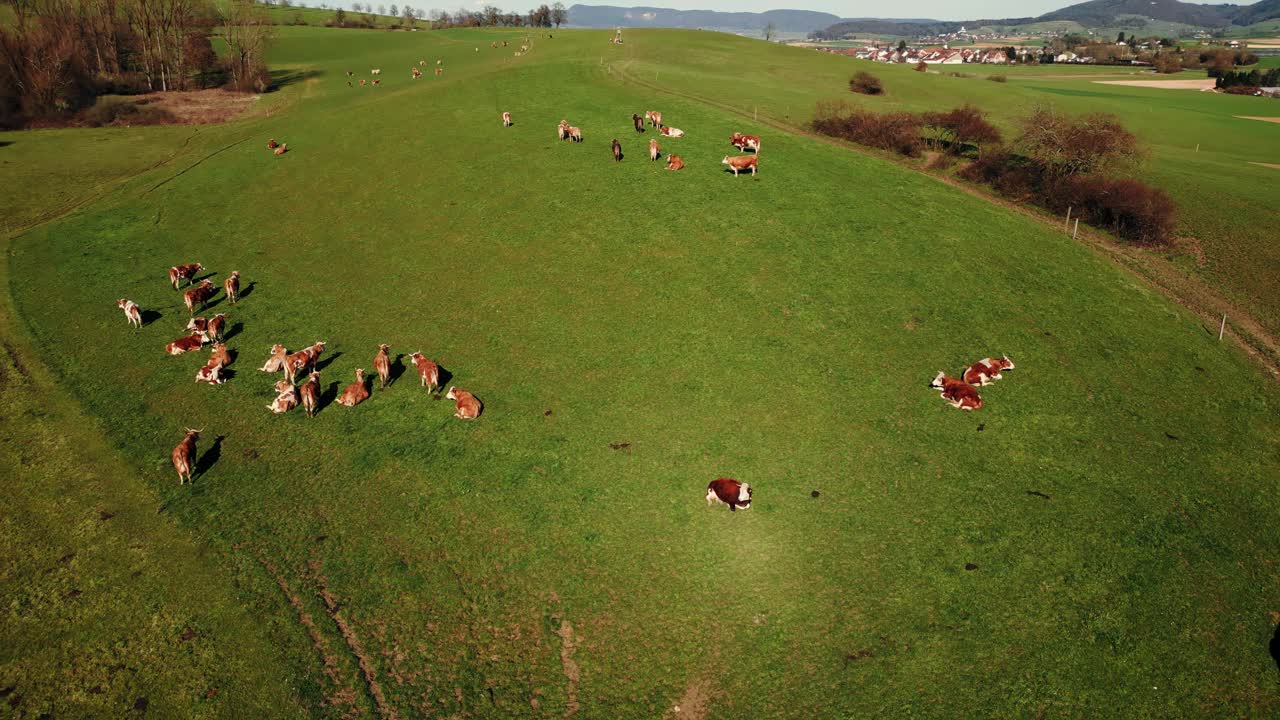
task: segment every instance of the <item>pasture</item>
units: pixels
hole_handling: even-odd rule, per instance
[[[708,32],[627,32],[625,46],[609,45],[607,31],[557,31],[520,58],[488,44],[524,32],[473,30],[402,33],[281,27],[270,60],[285,82],[244,118],[219,126],[0,133],[0,195],[7,279],[1,326],[10,356],[0,388],[6,503],[25,510],[0,523],[0,593],[40,590],[37,600],[9,603],[0,633],[0,683],[18,716],[125,716],[143,695],[162,716],[309,716],[658,718],[1275,715],[1278,665],[1266,647],[1276,631],[1280,392],[1241,351],[1123,268],[1041,223],[899,165],[749,120],[746,109],[799,126],[818,98],[836,96],[854,66],[843,59]],[[1123,115],[1148,139],[1200,105],[1196,95],[1026,77],[1007,84],[885,71],[889,103],[905,106],[968,97],[1086,97],[1091,108],[1138,101],[1168,112]],[[229,315],[234,377],[218,388],[192,382],[204,355],[164,356],[188,316],[164,272],[182,262],[202,262],[214,280],[242,272],[242,301],[209,308]],[[395,382],[355,409],[327,402],[317,416],[269,414],[273,377],[257,371],[274,342],[296,350],[320,339],[329,344],[319,368],[328,399],[389,342]],[[1272,124],[1205,116],[1204,125],[1230,134],[1181,166],[1151,162],[1158,183],[1185,171],[1264,175]],[[974,414],[954,410],[926,387],[934,373],[1004,352],[1018,362]],[[484,414],[469,424],[419,387],[403,356],[420,349],[484,401]],[[654,108],[688,136],[659,142],[687,163],[679,173],[651,161],[629,118]],[[759,175],[734,178],[721,164],[732,131],[763,135]],[[186,426],[204,429],[195,484],[179,487],[167,458]],[[704,504],[707,482],[723,475],[752,483],[754,506],[734,513]],[[1264,188],[1218,219],[1249,243],[1241,221],[1266,218]],[[138,598],[109,626],[80,608],[110,608],[122,583]],[[125,296],[155,314],[140,330],[128,328],[113,302]],[[67,547],[121,559],[58,571]],[[345,70],[364,77],[380,66],[382,87],[348,88]],[[409,79],[418,60],[442,60],[442,76]],[[582,128],[584,143],[555,140],[561,117]],[[102,492],[129,526],[102,521]],[[272,156],[267,139],[289,143],[289,154]]]

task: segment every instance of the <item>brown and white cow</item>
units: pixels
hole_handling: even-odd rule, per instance
[[[168,355],[178,355],[198,350],[207,342],[206,336],[200,333],[194,333],[190,335],[176,340],[165,345],[165,350]]]
[[[380,389],[385,389],[389,378],[390,368],[390,361],[388,351],[390,346],[387,344],[380,344],[379,349],[374,358],[374,367],[379,379]]]
[[[179,283],[183,281],[187,284],[191,284],[195,275],[199,273],[204,267],[199,263],[192,263],[171,267],[169,271],[169,278],[174,290],[179,289]]]
[[[583,140],[581,129],[575,126],[568,127],[568,132],[570,140],[574,142],[582,142]]]
[[[659,142],[655,139],[651,139],[649,142],[649,153],[652,161],[656,161],[660,154]]]
[[[731,144],[743,151],[750,150],[758,153],[760,148],[760,136],[746,135],[736,132],[731,137]]]
[[[709,483],[707,490],[706,499],[709,505],[717,501],[728,506],[732,512],[739,508],[749,509],[752,501],[752,490],[749,484],[730,478],[719,478]]]
[[[411,67],[411,78],[414,80],[418,79],[422,76],[422,72],[416,67]]]
[[[207,335],[210,340],[218,341],[223,339],[223,334],[226,324],[226,315],[219,313],[208,320],[207,329]]]
[[[277,156],[281,156],[288,152],[287,143],[281,145],[274,150],[274,154]],[[376,79],[374,82],[375,85],[379,83]]]
[[[195,467],[196,459],[197,441],[202,431],[186,427],[184,439],[174,449],[171,454],[171,460],[179,478],[180,486],[185,481],[191,481]]]
[[[446,395],[448,399],[454,400],[456,409],[455,416],[461,419],[470,420],[477,418],[482,410],[482,404],[472,393],[455,387],[451,387]]]
[[[279,144],[274,138],[270,138],[267,144],[267,149],[273,150],[279,146]]]
[[[314,371],[309,374],[308,378],[299,388],[302,404],[308,417],[313,417],[318,407],[320,392],[320,372]]]
[[[240,288],[240,273],[237,271],[232,271],[228,277],[224,280],[223,287],[229,303],[233,305],[238,301]]]
[[[445,70],[441,67],[436,67],[434,71],[434,75],[436,76],[440,76],[444,71]]]
[[[371,75],[380,75],[382,69],[378,68],[373,68],[375,69],[371,69]]]
[[[510,112],[503,112],[502,117],[503,127],[509,127],[513,124]]]
[[[142,322],[139,306],[133,301],[126,299],[118,299],[116,305],[123,311],[130,326],[141,328]]]
[[[232,362],[231,356],[224,343],[217,343],[212,346],[210,356],[207,365],[220,365],[224,367],[229,366]]]
[[[616,138],[612,140],[611,147],[612,152],[615,162],[621,161],[623,157],[623,152],[619,142]]]
[[[645,115],[645,119],[652,123],[653,127],[661,127],[662,123],[662,116],[661,112],[655,111],[646,111]]]
[[[286,358],[284,369],[286,376],[290,383],[294,382],[297,371],[314,370],[317,361],[326,348],[326,344],[321,340],[311,346],[290,355]]]
[[[978,392],[974,387],[963,380],[946,376],[942,370],[930,384],[930,388],[941,391],[941,397],[954,407],[964,410],[977,410],[982,408],[983,402]]]
[[[185,328],[194,334],[198,334],[204,336],[207,342],[209,338],[208,329],[208,320],[203,317],[194,317],[189,320]]]
[[[205,382],[211,384],[221,384],[225,382],[225,377],[223,377],[223,365],[210,362],[198,369],[195,379],[196,383]]]
[[[275,414],[283,414],[295,408],[298,404],[298,397],[297,392],[292,383],[286,380],[281,380],[274,385],[277,392],[277,396],[272,403],[265,407]]]
[[[367,82],[365,79],[360,79],[359,81],[359,85],[361,86],[365,86]]]
[[[278,372],[284,369],[289,354],[285,346],[280,344],[274,344],[271,349],[271,354],[265,364],[259,370],[265,372]]]
[[[438,364],[427,358],[419,352],[413,352],[409,357],[415,368],[421,381],[422,386],[432,393],[437,392],[440,387],[440,379],[439,381],[440,369]]]
[[[356,381],[345,388],[335,402],[341,405],[349,407],[354,407],[370,397],[370,393],[365,384],[364,373],[364,369],[355,369]]]
[[[195,306],[198,302],[203,310],[208,301],[217,293],[216,287],[210,280],[206,279],[196,286],[184,292],[184,302],[191,315],[193,315]]]
[[[662,126],[660,129],[660,134],[667,137],[678,138],[684,137],[684,131],[677,128]]]
[[[374,79],[373,81],[372,79],[372,85],[376,87],[380,86],[382,80],[378,79]]]
[[[668,162],[665,170],[680,170],[684,168],[684,164],[680,155],[668,155]]]
[[[727,165],[732,169],[735,176],[741,172],[749,169],[754,177],[756,173],[757,167],[757,157],[753,155],[751,156],[727,156],[722,160],[722,164]]]
[[[975,386],[984,386],[1002,378],[1002,371],[1016,369],[1013,363],[1007,355],[1000,358],[986,358],[973,364],[966,369],[963,375],[964,381]]]
[[[569,128],[570,126],[567,120],[562,119],[557,126],[557,133],[558,139],[562,141],[569,137]]]

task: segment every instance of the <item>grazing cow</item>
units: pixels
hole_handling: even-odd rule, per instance
[[[455,401],[456,407],[455,416],[461,419],[468,420],[477,418],[481,412],[482,408],[481,402],[470,392],[453,387],[451,387],[446,396],[447,398]]]
[[[413,80],[419,79],[422,75],[422,72],[415,67],[411,67],[411,76]]]
[[[191,481],[195,466],[196,444],[202,430],[186,428],[184,439],[174,449],[171,454],[171,460],[179,478],[180,486],[185,481]]]
[[[425,66],[427,63],[428,62],[424,59],[420,59],[419,64],[419,66]]]
[[[436,64],[438,66],[442,65],[442,59],[437,59]]]
[[[615,162],[621,161],[623,156],[622,149],[619,142],[616,138],[612,140],[611,148]]]
[[[169,278],[174,290],[178,290],[180,281],[184,281],[188,285],[192,283],[195,275],[204,269],[200,263],[191,263],[172,267],[169,269]]]
[[[649,153],[652,161],[656,161],[659,156],[659,142],[655,139],[651,139],[649,142]]]
[[[572,142],[579,142],[579,143],[583,141],[581,129],[572,125],[568,129],[569,136]]]
[[[348,70],[346,71],[346,75],[347,77],[351,77],[355,74],[352,71]]]
[[[706,496],[706,500],[709,505],[717,501],[728,506],[732,512],[740,507],[748,510],[752,501],[752,490],[749,484],[728,478],[719,478],[709,483]]]
[[[678,138],[684,137],[685,132],[677,128],[662,126],[660,129],[660,134],[667,137]]]
[[[999,358],[986,358],[968,367],[963,374],[963,380],[971,385],[978,386],[984,386],[1002,378],[1002,371],[1015,369],[1014,363],[1006,356]]]
[[[442,67],[436,67],[434,71],[435,76],[440,76],[444,71]]]
[[[660,127],[662,124],[662,114],[657,111],[646,111],[645,115],[645,119],[652,123],[653,127]]]
[[[202,333],[193,333],[193,334],[183,337],[165,345],[165,350],[168,355],[178,355],[198,350],[207,342],[207,338]]]
[[[372,85],[376,87],[381,85],[380,84],[380,79],[375,79],[372,81]]]
[[[289,355],[285,346],[280,344],[274,344],[271,349],[271,354],[266,362],[260,371],[273,373],[281,371],[285,366]]]
[[[219,341],[223,339],[223,334],[226,324],[226,315],[221,313],[210,318],[207,324],[207,335],[210,339]]]
[[[409,356],[420,378],[422,386],[426,388],[428,392],[433,393],[438,391],[440,387],[439,376],[440,371],[438,364],[424,356],[419,352],[415,352]]]
[[[284,380],[276,383],[275,388],[277,392],[277,396],[272,403],[265,407],[275,414],[283,414],[296,407],[299,403],[297,392],[293,385],[290,381]]]
[[[184,302],[189,311],[189,314],[193,315],[195,304],[199,303],[202,310],[217,291],[213,283],[206,279],[199,285],[184,292]]]
[[[379,349],[374,360],[374,367],[379,379],[380,389],[385,389],[389,378],[390,366],[390,362],[388,352],[390,346],[387,344],[380,344]]]
[[[223,287],[229,303],[233,305],[238,301],[240,286],[239,279],[241,274],[237,271],[232,271],[228,277],[224,280]]]
[[[633,114],[632,118],[635,132],[640,133],[645,133],[644,121],[639,115]]]
[[[363,369],[355,369],[356,381],[345,388],[335,402],[341,405],[349,407],[354,407],[370,397],[370,393],[365,384]]]
[[[360,86],[365,86],[367,81],[364,79],[360,79],[359,82]]]
[[[684,164],[682,158],[678,155],[668,155],[668,163],[665,170],[680,170],[684,168]]]
[[[195,379],[197,383],[204,382],[215,385],[224,383],[225,379],[222,374],[223,372],[223,365],[210,363],[198,369]]]
[[[280,156],[288,152],[287,144],[281,144],[281,146],[276,148],[273,153],[277,156]],[[374,80],[375,86],[379,81]]]
[[[977,390],[972,386],[963,380],[946,376],[942,370],[930,384],[930,388],[940,390],[942,398],[954,407],[964,410],[977,410],[982,408],[983,402]]]
[[[313,417],[318,406],[320,391],[320,374],[317,370],[310,373],[307,380],[299,388],[302,404],[308,417]]]
[[[503,126],[508,127],[512,125],[512,121],[510,112],[502,112],[502,118]]]
[[[130,326],[141,328],[142,323],[139,306],[133,301],[126,299],[118,299],[116,304],[124,313]]]
[[[374,68],[376,69],[371,69],[371,75],[380,75],[382,69],[378,68]]]
[[[224,343],[215,343],[212,347],[210,356],[207,365],[220,365],[224,367],[230,365],[232,361],[231,356]]]
[[[735,177],[742,171],[750,170],[753,177],[756,173],[757,167],[757,157],[753,155],[751,156],[727,156],[722,160],[722,164],[727,165],[733,170]]]
[[[754,152],[758,153],[760,148],[760,140],[759,136],[747,135],[735,132],[731,137],[731,144],[743,151],[750,149]]]
[[[508,46],[508,42],[507,40],[503,40],[502,43],[502,47],[506,47]]]
[[[285,374],[290,383],[294,382],[298,370],[314,370],[317,361],[327,345],[322,341],[318,341],[313,345],[287,357],[284,366]]]
[[[280,144],[273,138],[268,141],[267,146],[268,149],[274,150]]]
[[[569,136],[569,128],[570,126],[567,120],[562,120],[558,123],[557,130],[558,139],[562,141]]]

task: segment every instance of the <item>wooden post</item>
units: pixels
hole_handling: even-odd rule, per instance
[[[1200,149],[1200,144],[1197,144],[1196,148],[1196,152],[1198,153]]]
[[[1226,313],[1224,313],[1221,323],[1220,327],[1219,338],[1220,343],[1225,331],[1225,325],[1227,317]]]
[[[1072,207],[1069,206],[1066,217],[1064,228],[1065,233],[1070,227],[1071,215]]]
[[[753,106],[753,119],[758,122],[758,106]]]
[[[1075,222],[1074,229],[1072,235],[1074,241],[1078,233],[1079,221],[1078,217]]]

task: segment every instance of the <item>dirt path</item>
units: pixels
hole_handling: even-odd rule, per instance
[[[1092,81],[1096,84],[1114,85],[1149,88],[1167,89],[1210,90],[1215,87],[1216,80],[1212,78],[1205,78],[1201,79],[1173,80],[1124,80]]]
[[[1248,164],[1255,165],[1275,169],[1280,169],[1280,164],[1265,163],[1259,162],[1252,162],[1252,161]]]
[[[1226,335],[1234,340],[1275,380],[1280,380],[1280,339],[1266,330],[1251,314],[1214,291],[1204,280],[1187,274],[1160,256],[1118,242],[1105,233],[1082,227],[1078,239],[1147,282],[1152,287],[1193,313],[1208,327],[1216,328],[1224,312],[1229,318]],[[1011,201],[954,178],[927,172],[892,155],[874,151],[765,117],[758,117],[754,122],[789,134],[806,137],[865,156],[879,158],[916,172],[983,200],[996,204],[1059,231],[1061,220],[1033,207]],[[610,73],[616,72],[620,79],[660,92],[705,104],[744,118],[751,117],[750,113],[718,101],[655,84],[627,73],[625,68],[631,61],[622,61],[622,66],[610,65]]]
[[[1233,116],[1242,119],[1256,120],[1261,121],[1280,124],[1280,117],[1247,116]]]

